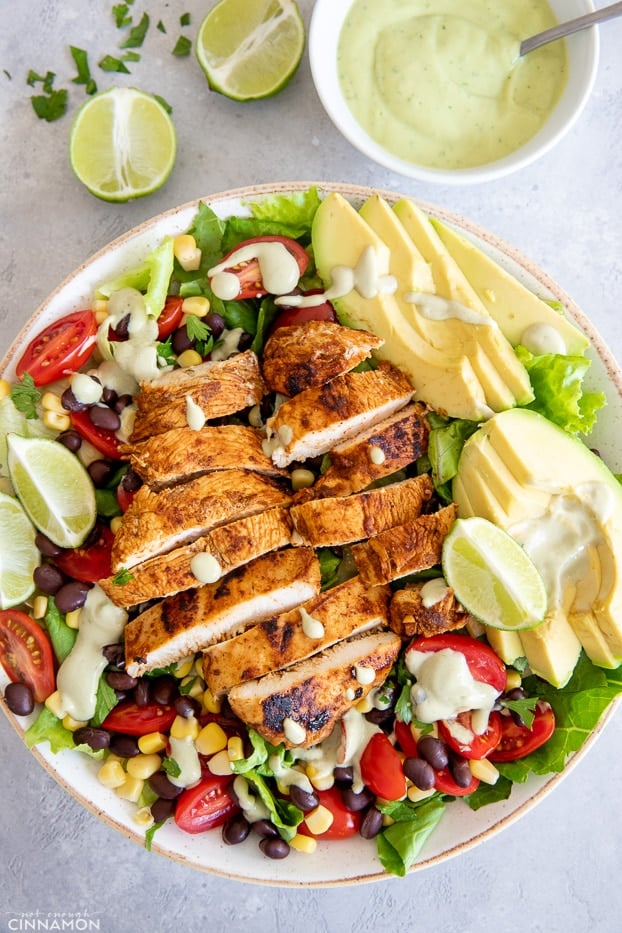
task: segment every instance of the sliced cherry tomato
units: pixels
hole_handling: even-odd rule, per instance
[[[183,298],[179,296],[168,296],[163,309],[160,314],[157,320],[158,328],[158,339],[161,341],[165,340],[178,326],[183,316]]]
[[[330,811],[333,817],[333,821],[330,826],[325,832],[318,834],[312,833],[304,820],[300,825],[297,830],[304,835],[322,839],[333,840],[350,838],[359,832],[361,820],[361,813],[352,811],[345,806],[339,789],[334,786],[328,789],[316,791],[321,805]]]
[[[378,796],[388,800],[399,800],[406,794],[406,781],[400,757],[398,753],[387,736],[382,732],[377,732],[371,738],[365,748],[360,760],[360,767],[362,780],[369,789]]]
[[[53,650],[47,634],[34,620],[20,610],[8,609],[0,611],[0,663],[11,681],[24,683],[30,687],[37,702],[42,702],[55,691],[55,675]]]
[[[396,718],[394,725],[394,730],[397,742],[406,757],[417,757],[417,743],[408,724]]]
[[[551,738],[555,730],[555,716],[553,710],[549,704],[539,700],[536,706],[535,715],[531,728],[516,723],[511,715],[504,715],[500,716],[502,723],[502,733],[500,741],[494,751],[488,757],[491,762],[509,762],[525,757],[540,747]]]
[[[472,677],[482,683],[488,684],[496,689],[500,693],[505,689],[507,678],[507,671],[503,662],[488,645],[468,636],[449,632],[427,637],[415,638],[408,647],[408,651],[433,652],[449,649],[460,652],[464,655]]]
[[[27,373],[31,376],[36,386],[46,385],[78,369],[88,360],[96,341],[97,325],[93,312],[89,310],[81,310],[70,314],[51,324],[42,331],[29,343],[16,366],[16,374],[20,379]]]
[[[287,248],[298,264],[300,275],[306,270],[309,258],[304,248],[294,239],[282,236],[268,235],[249,239],[240,243],[224,257],[220,264],[229,272],[238,277],[240,289],[234,300],[240,300],[260,297],[268,293],[263,284],[259,260],[255,258],[227,265],[230,259],[235,259],[235,255],[240,250],[255,243],[278,242]]]
[[[95,426],[90,419],[88,414],[88,410],[82,411],[70,412],[70,416],[72,424],[76,431],[86,440],[105,456],[111,459],[119,459],[119,441],[114,431]]]
[[[119,506],[124,513],[128,510],[134,499],[136,493],[126,490],[121,482],[117,488],[116,492],[116,496]]]
[[[466,741],[460,739],[452,729],[451,724],[443,720],[438,722],[439,737],[452,749],[457,752],[465,758],[475,760],[482,759],[490,756],[500,741],[502,732],[501,715],[497,712],[492,712],[488,721],[488,726],[485,732],[481,734],[474,734],[472,723],[473,714],[469,712],[458,713],[456,720],[459,726],[471,734],[471,738]]]
[[[325,301],[320,304],[311,306],[287,306],[281,305],[282,309],[275,319],[270,329],[270,333],[282,326],[292,326],[304,323],[310,321],[324,321],[337,322],[337,316],[333,306],[330,301]],[[302,295],[321,294],[321,289],[314,289],[305,292],[301,292]]]
[[[458,797],[471,795],[478,787],[480,782],[479,779],[473,776],[469,785],[465,787],[458,785],[453,778],[448,768],[446,768],[435,772],[435,787],[438,792]]]
[[[231,816],[240,810],[239,805],[232,790],[233,776],[216,776],[212,775],[202,778],[198,784],[183,791],[177,799],[174,818],[177,825],[184,831],[191,834],[201,833],[220,826]]]
[[[154,732],[160,732],[167,733],[177,715],[174,707],[153,703],[142,706],[138,706],[134,701],[121,701],[109,712],[102,724],[102,728],[111,732],[135,736],[139,736]]]
[[[64,550],[52,560],[67,576],[79,581],[93,583],[111,575],[111,553],[114,535],[108,526],[100,523],[97,527],[98,535],[95,541],[93,536],[89,536],[89,544],[85,547]]]

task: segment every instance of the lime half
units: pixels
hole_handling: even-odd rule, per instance
[[[305,43],[305,27],[295,0],[220,0],[205,17],[199,29],[196,42],[196,55],[212,89],[230,98],[241,101],[269,97],[281,90],[291,79],[301,60]]]
[[[5,609],[22,603],[32,594],[35,588],[33,574],[40,561],[40,553],[35,544],[35,529],[18,501],[10,495],[0,492],[0,608]]]
[[[503,630],[516,630],[533,628],[543,621],[547,607],[547,597],[543,580],[528,554],[507,532],[485,519],[478,517],[457,520],[443,543],[442,565],[445,578],[454,591],[456,597],[469,613],[486,625]]]
[[[96,504],[93,484],[84,466],[68,449],[56,441],[40,438],[25,438],[11,433],[8,438],[8,465],[11,482],[24,509],[35,527],[60,547],[71,548],[80,546],[94,526],[96,518]]]
[[[160,102],[154,97],[137,89],[116,87],[92,96],[79,110],[71,126],[69,156],[73,171],[92,194],[104,200],[123,202],[150,194],[160,188],[168,178],[175,162],[176,150],[176,134],[172,120]]]

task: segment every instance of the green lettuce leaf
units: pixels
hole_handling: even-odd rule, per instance
[[[288,800],[275,797],[272,793],[264,777],[255,770],[251,770],[244,773],[244,777],[254,788],[269,812],[270,820],[279,832],[282,838],[289,842],[296,834],[298,825],[302,822],[304,815],[302,811]]]
[[[436,490],[443,501],[452,502],[451,489],[451,481],[456,474],[460,455],[465,442],[479,427],[478,423],[473,421],[460,419],[451,420],[436,414],[432,413],[428,416],[431,427],[428,448],[428,456],[433,480]]]
[[[76,749],[73,737],[73,733],[64,727],[61,720],[52,713],[47,707],[43,706],[38,716],[26,731],[23,739],[29,748],[46,741],[50,744],[51,751],[56,754],[64,749]]]
[[[390,802],[379,806],[380,811],[392,818],[394,822],[380,833],[377,838],[378,857],[387,872],[403,877],[414,862],[431,834],[437,826],[445,811],[445,805],[441,797],[436,796],[418,803],[411,803],[407,801]]]
[[[165,303],[174,267],[173,238],[168,237],[157,248],[150,253],[140,265],[129,270],[122,275],[99,286],[96,293],[98,297],[108,298],[115,292],[123,288],[129,287],[134,288],[143,293],[147,313],[155,319],[160,315]]]
[[[55,656],[60,665],[70,653],[77,637],[77,631],[66,624],[64,614],[58,610],[52,597],[50,597],[47,603],[46,612],[44,620],[45,626],[51,641]]]

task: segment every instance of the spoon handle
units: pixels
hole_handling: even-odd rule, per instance
[[[618,2],[553,27],[526,39],[521,42],[519,55],[523,56],[532,50],[559,38],[576,32],[602,21],[622,15],[622,2]]]

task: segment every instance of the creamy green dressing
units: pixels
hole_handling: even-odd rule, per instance
[[[344,22],[338,45],[338,71],[342,92],[354,116],[370,136],[395,155],[407,161],[437,168],[463,169],[498,160],[518,148],[538,132],[560,97],[567,81],[567,55],[564,40],[557,41],[518,59],[520,40],[557,23],[546,0],[383,0],[355,0]]]

